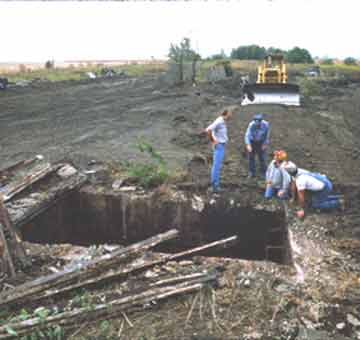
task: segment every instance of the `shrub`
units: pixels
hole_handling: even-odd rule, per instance
[[[234,49],[232,49],[231,54],[231,58],[234,59],[239,59],[256,60],[262,59],[265,57],[266,53],[266,49],[263,47],[254,44],[252,45],[240,46]]]
[[[289,63],[313,63],[313,59],[312,59],[311,55],[308,50],[304,49],[305,48],[294,47],[293,49],[289,50],[286,54],[286,58]]]
[[[327,58],[323,60],[322,63],[322,64],[327,65],[332,65],[334,64],[334,60],[331,58]]]
[[[53,69],[55,64],[54,60],[47,60],[45,64],[45,68],[48,69]]]
[[[168,56],[171,60],[177,63],[190,62],[196,61],[201,59],[201,56],[191,47],[191,43],[190,39],[185,37],[182,40],[179,44],[171,44],[170,47],[169,51]]]
[[[351,57],[348,57],[344,59],[344,64],[347,65],[355,65],[357,64],[357,60],[356,59]]]
[[[151,158],[151,162],[147,163],[132,163],[128,164],[128,173],[131,177],[135,177],[143,187],[147,188],[154,187],[158,186],[162,184],[169,178],[169,174],[167,169],[166,164],[161,154],[156,151],[151,144],[145,142],[141,142],[136,146],[140,152],[148,154]]]
[[[306,99],[312,96],[320,94],[321,88],[319,84],[316,79],[303,78],[299,83],[300,87],[300,91]]]

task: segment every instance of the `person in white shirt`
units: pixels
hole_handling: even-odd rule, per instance
[[[300,209],[297,213],[298,217],[302,218],[305,214],[304,210],[305,206],[305,192],[307,191],[312,194],[311,207],[315,209],[326,210],[340,208],[344,208],[345,201],[338,195],[330,195],[332,191],[332,183],[326,176],[319,173],[315,173],[299,168],[292,162],[288,162],[284,167],[293,179],[292,184],[292,188],[293,198],[297,197],[298,202]]]
[[[212,191],[215,193],[219,191],[220,187],[220,173],[221,167],[225,152],[225,146],[228,141],[228,137],[227,128],[226,122],[232,117],[232,112],[229,108],[222,111],[219,117],[217,117],[213,123],[208,126],[205,130],[212,144],[213,148],[213,162],[211,172],[211,181]]]

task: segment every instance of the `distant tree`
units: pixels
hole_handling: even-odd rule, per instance
[[[265,57],[266,53],[266,49],[257,45],[248,45],[246,46],[240,46],[234,49],[232,49],[231,54],[231,58],[234,59],[255,60],[263,59]]]
[[[54,68],[55,64],[54,60],[47,60],[45,63],[45,67],[46,69],[50,69]]]
[[[168,56],[171,60],[177,63],[182,63],[188,61],[188,62],[192,62],[195,60],[199,60],[202,58],[201,57],[196,51],[191,48],[191,43],[190,39],[185,37],[182,40],[179,45],[175,44],[171,44]]]
[[[184,78],[184,64],[192,62],[192,82],[195,83],[196,73],[196,64],[198,60],[201,60],[201,56],[197,52],[191,48],[191,43],[190,39],[185,37],[182,40],[179,45],[173,44],[170,45],[170,49],[168,55],[170,59],[179,65],[180,71],[180,81],[182,82]]]
[[[286,54],[286,58],[288,62],[293,63],[312,63],[314,62],[311,55],[308,50],[302,48],[296,47],[292,48],[294,49],[289,50]]]
[[[288,52],[279,48],[271,47],[270,47],[266,50],[266,54],[281,54],[285,56],[286,56],[287,53]]]
[[[334,64],[334,60],[331,58],[326,58],[322,60],[322,64],[327,65],[332,65]]]
[[[357,60],[356,59],[351,57],[348,57],[344,59],[344,64],[349,65],[355,65],[357,64]]]

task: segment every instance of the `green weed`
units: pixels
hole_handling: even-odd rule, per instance
[[[154,187],[158,186],[162,184],[169,179],[169,172],[167,168],[165,160],[159,152],[155,150],[151,144],[145,142],[141,142],[136,145],[137,149],[141,152],[146,154],[150,157],[150,161],[145,163],[129,163],[127,166],[127,171],[130,177],[134,177],[139,181],[140,185],[146,188]]]

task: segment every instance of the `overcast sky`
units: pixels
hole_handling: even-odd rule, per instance
[[[165,58],[171,42],[179,42],[182,37],[190,37],[193,46],[203,57],[223,51],[230,53],[231,49],[241,45],[256,44],[268,47],[273,46],[287,49],[298,46],[308,49],[313,56],[325,56],[343,58],[350,56],[360,58],[359,27],[360,0],[237,0],[239,1],[154,2],[0,2],[1,45],[0,61],[43,61],[49,59],[61,60],[100,59],[132,59]]]

